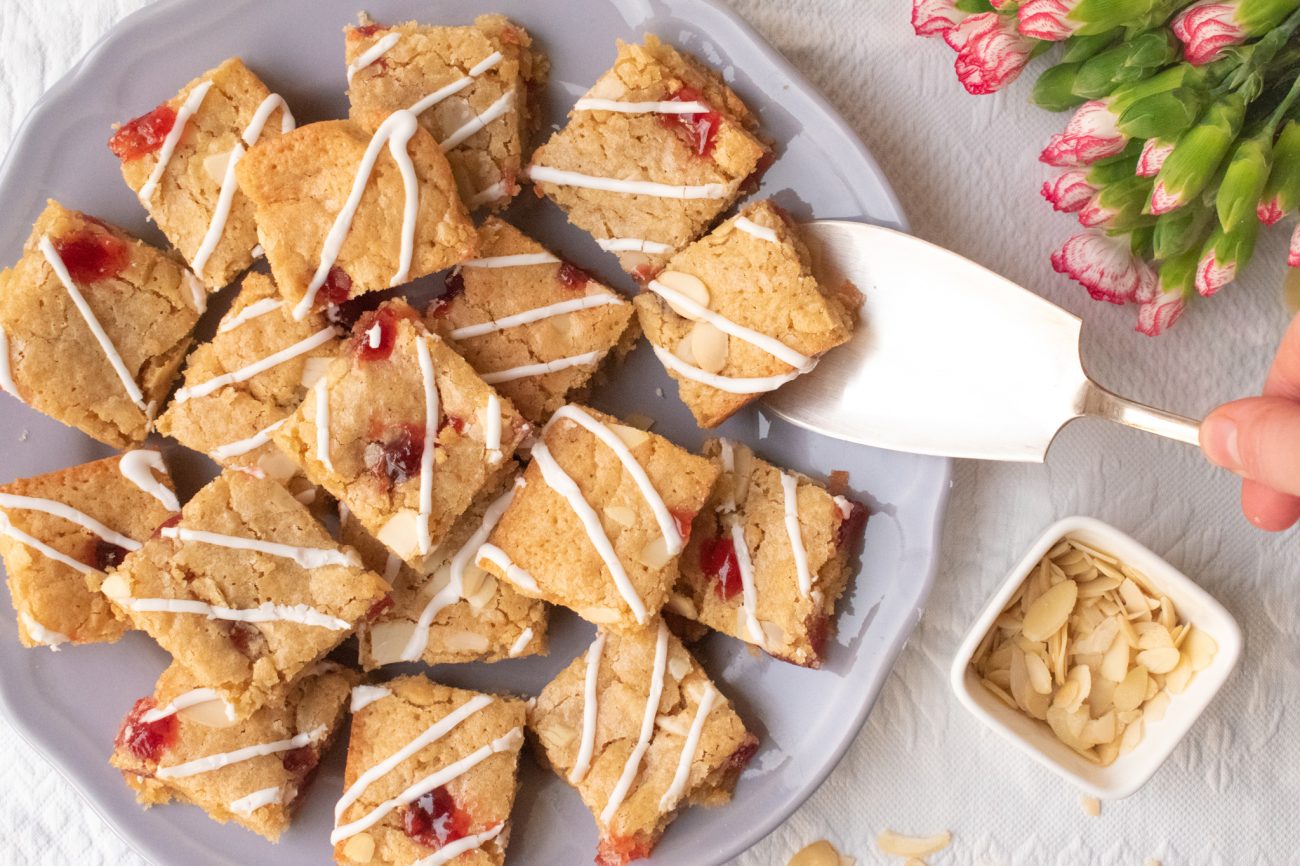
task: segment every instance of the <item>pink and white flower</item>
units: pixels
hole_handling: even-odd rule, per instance
[[[1183,198],[1181,194],[1169,191],[1163,182],[1158,181],[1153,188],[1147,209],[1150,214],[1158,216],[1177,209],[1183,205]]]
[[[999,90],[1017,78],[1028,62],[1033,48],[1033,41],[1021,35],[1016,29],[1014,19],[994,12],[987,12],[970,16],[946,34],[944,39],[959,53],[954,65],[957,76],[968,92],[974,95],[986,95]]]
[[[1124,150],[1129,137],[1119,130],[1117,119],[1104,100],[1093,100],[1080,106],[1067,124],[1065,131],[1054,136],[1040,155],[1040,162],[1059,167],[1077,167],[1089,165],[1098,160],[1116,155]]]
[[[1262,199],[1257,205],[1257,215],[1260,221],[1263,225],[1270,226],[1280,221],[1287,212],[1282,208],[1278,195],[1268,199]]]
[[[1117,215],[1118,211],[1101,204],[1099,196],[1093,196],[1078,213],[1079,223],[1086,228],[1105,227]]]
[[[1051,263],[1054,269],[1081,284],[1094,299],[1121,305],[1130,302],[1146,302],[1155,296],[1156,275],[1148,265],[1133,254],[1127,236],[1113,237],[1093,232],[1086,232],[1074,236],[1067,240],[1061,249],[1052,254]]]
[[[1234,259],[1218,263],[1215,250],[1211,247],[1201,258],[1196,269],[1195,284],[1197,291],[1203,296],[1208,297],[1213,295],[1235,279],[1238,262]]]
[[[916,35],[924,37],[942,37],[965,18],[966,14],[956,9],[954,0],[913,0],[911,21]]]
[[[1098,190],[1088,182],[1087,171],[1080,169],[1071,169],[1050,180],[1044,182],[1041,191],[1042,195],[1056,211],[1066,213],[1077,212],[1086,206]]]
[[[1174,149],[1176,142],[1166,141],[1160,139],[1152,138],[1146,140],[1138,160],[1135,175],[1142,177],[1155,177],[1159,172],[1165,161]]]
[[[1184,44],[1184,57],[1192,65],[1199,66],[1216,60],[1224,48],[1243,43],[1248,35],[1243,27],[1237,21],[1238,3],[1206,1],[1187,8],[1176,16],[1171,25],[1174,35]]]
[[[1155,297],[1142,303],[1139,308],[1136,330],[1149,336],[1156,336],[1168,329],[1179,319],[1185,309],[1185,301],[1180,292],[1170,292],[1159,289]]]
[[[1026,0],[1018,9],[1019,31],[1026,36],[1047,41],[1059,41],[1069,38],[1083,23],[1067,20],[1070,13],[1080,0]]]
[[[1298,224],[1293,232],[1290,243],[1288,257],[1288,265],[1293,268],[1300,267],[1300,224]]]

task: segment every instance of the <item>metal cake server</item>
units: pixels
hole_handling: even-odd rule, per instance
[[[859,329],[850,343],[826,354],[813,374],[801,377],[765,398],[766,405],[779,416],[799,426],[848,441],[907,452],[995,460],[1042,461],[1057,432],[1069,421],[1086,416],[1104,418],[1186,443],[1197,444],[1199,422],[1119,397],[1089,379],[1080,356],[1081,319],[1001,276],[950,251],[898,231],[858,222],[825,220],[806,224],[804,231],[820,279],[832,285],[848,279],[864,293]]]

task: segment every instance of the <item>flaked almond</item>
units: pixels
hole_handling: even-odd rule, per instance
[[[268,478],[283,483],[297,474],[299,470],[296,463],[278,447],[272,447],[264,451],[257,459],[257,468]]]
[[[1052,676],[1045,661],[1037,654],[1027,654],[1025,659],[1031,687],[1037,692],[1044,695],[1050,694],[1052,690]]]
[[[821,840],[809,845],[797,852],[790,860],[787,866],[852,866],[853,862],[852,858],[844,857],[829,841]]]
[[[571,314],[560,314],[551,316],[547,319],[547,323],[561,339],[567,339],[570,335],[573,325],[573,319]]]
[[[1181,659],[1180,652],[1171,646],[1162,648],[1144,650],[1138,653],[1137,658],[1138,663],[1145,666],[1149,672],[1159,674],[1166,674],[1174,670],[1178,665]]]
[[[1021,633],[1031,640],[1038,641],[1045,641],[1066,623],[1077,599],[1078,593],[1078,586],[1075,582],[1067,580],[1055,585],[1038,597],[1026,613]]]
[[[305,389],[312,389],[318,381],[324,377],[332,360],[332,357],[309,357],[304,361],[299,383]]]
[[[1131,669],[1117,687],[1113,695],[1113,703],[1116,709],[1120,711],[1133,710],[1140,706],[1145,698],[1149,680],[1148,670],[1141,663]]]
[[[1131,651],[1126,641],[1116,641],[1103,655],[1100,667],[1100,673],[1103,678],[1116,683],[1121,682],[1126,676],[1128,671]]]
[[[943,850],[951,843],[951,833],[947,831],[929,837],[919,837],[905,836],[886,829],[877,836],[877,846],[883,853],[893,856],[923,858]]]
[[[674,655],[669,658],[667,666],[670,674],[674,679],[680,681],[690,672],[690,660],[683,654],[680,655]]]
[[[655,279],[658,283],[685,296],[702,307],[708,308],[710,301],[710,294],[708,288],[699,278],[681,271],[662,271]],[[685,318],[693,320],[698,319],[695,314],[677,305],[672,301],[668,301],[669,307]]]
[[[673,555],[669,550],[666,539],[660,534],[645,545],[639,553],[638,558],[641,563],[649,569],[656,570],[666,567],[673,560]]]
[[[617,436],[630,448],[635,448],[648,441],[649,435],[645,430],[635,426],[620,424],[611,424],[610,427]]]
[[[416,623],[404,620],[395,620],[375,623],[369,627],[369,645],[370,653],[377,665],[384,665],[402,661],[404,651],[416,628]]]
[[[688,365],[696,366],[696,362],[693,351],[691,334],[689,331],[677,344],[672,353]]]
[[[177,716],[191,722],[213,728],[224,728],[232,726],[236,723],[231,707],[223,700],[217,700],[204,701],[179,710]]]
[[[689,720],[678,716],[672,716],[661,714],[656,717],[655,722],[656,727],[678,736],[685,737],[689,735],[690,724]]]
[[[610,505],[604,507],[603,511],[606,517],[616,524],[625,528],[630,527],[635,523],[636,517],[635,513],[630,507],[622,505]]]
[[[472,568],[482,575],[482,579],[473,591],[467,591],[464,596],[465,601],[470,605],[472,610],[476,613],[480,612],[488,606],[496,595],[499,585],[497,579],[476,566]],[[467,579],[471,569],[467,568]]]
[[[692,598],[674,592],[669,597],[666,605],[667,609],[689,619],[694,619],[698,618],[699,612]]]
[[[1099,799],[1095,797],[1085,795],[1081,795],[1079,800],[1081,808],[1085,814],[1091,817],[1099,817],[1101,812],[1101,803]]]
[[[441,645],[450,650],[457,651],[481,653],[487,651],[489,644],[488,638],[483,634],[461,630],[445,629],[438,632],[438,640]]]
[[[616,609],[605,607],[587,607],[578,611],[580,616],[590,622],[597,624],[606,624],[618,622],[622,619],[621,614]]]
[[[538,736],[549,749],[560,750],[573,743],[577,736],[577,730],[565,724],[557,722],[553,722],[538,730]]]
[[[203,167],[206,174],[219,186],[223,183],[227,169],[233,150],[233,149],[210,154],[203,161]]]
[[[785,638],[785,633],[782,627],[775,623],[768,621],[760,621],[760,626],[764,634],[766,645],[770,648],[780,647],[784,644]]]
[[[418,512],[412,509],[403,509],[388,520],[377,535],[378,540],[403,559],[408,559],[418,551],[419,523],[421,518]]]
[[[697,366],[709,373],[718,373],[725,367],[729,353],[729,339],[727,335],[712,324],[706,321],[697,321],[690,332],[691,348]]]
[[[1163,720],[1168,708],[1171,699],[1167,692],[1161,691],[1148,700],[1143,708],[1143,719],[1145,723],[1155,723]]]
[[[1193,672],[1199,672],[1208,668],[1213,662],[1218,650],[1217,642],[1209,635],[1203,631],[1192,626],[1187,633],[1182,646],[1182,652],[1189,661]]]
[[[1144,723],[1143,718],[1139,717],[1127,726],[1122,733],[1120,740],[1120,754],[1126,754],[1134,749],[1140,742],[1142,738],[1144,730]]]
[[[369,863],[373,857],[376,845],[372,836],[363,832],[350,837],[345,844],[342,852],[345,858],[358,863]]]
[[[132,587],[130,580],[126,575],[119,571],[108,575],[100,584],[100,591],[109,598],[118,600],[130,598]]]

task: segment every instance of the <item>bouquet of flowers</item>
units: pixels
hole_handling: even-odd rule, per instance
[[[1042,70],[1032,92],[1036,103],[1051,111],[1074,111],[1063,132],[1053,136],[1039,160],[1062,171],[1043,185],[1043,195],[1056,211],[1075,214],[1085,231],[1070,238],[1052,257],[1053,268],[1083,285],[1095,300],[1138,305],[1138,331],[1155,336],[1172,325],[1195,296],[1210,297],[1232,281],[1251,258],[1260,226],[1276,223],[1300,205],[1300,0],[941,0],[913,0],[912,23],[917,35],[941,38],[956,51],[955,74],[971,94],[989,94],[1012,83],[1035,57],[1062,43],[1056,64]],[[1292,236],[1289,265],[1300,268],[1300,228]]]

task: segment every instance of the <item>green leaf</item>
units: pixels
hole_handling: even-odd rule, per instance
[[[1032,97],[1037,105],[1049,111],[1064,111],[1082,104],[1086,100],[1073,92],[1075,75],[1081,64],[1077,63],[1058,63],[1041,73],[1034,86]]]
[[[986,12],[995,11],[989,0],[955,0],[954,7],[959,11],[971,14],[977,14]]]
[[[1085,61],[1118,42],[1125,36],[1122,27],[1104,33],[1092,35],[1082,35],[1076,34],[1065,40],[1063,52],[1061,56],[1061,62],[1072,63]]]
[[[1127,24],[1141,22],[1151,13],[1156,0],[1080,0],[1067,16],[1070,20],[1082,24],[1076,32],[1087,35],[1102,33]]]
[[[1300,124],[1293,120],[1284,124],[1273,146],[1273,163],[1261,198],[1277,206],[1282,213],[1294,211],[1300,206]]]
[[[1257,220],[1256,211],[1269,174],[1271,155],[1272,136],[1270,131],[1265,134],[1241,140],[1234,151],[1216,195],[1215,204],[1220,224],[1228,233],[1238,229],[1247,218]]]

